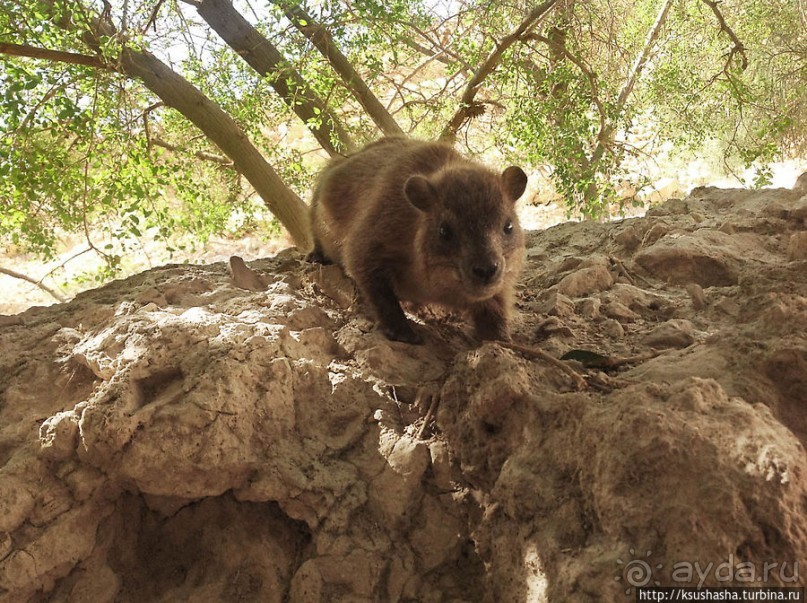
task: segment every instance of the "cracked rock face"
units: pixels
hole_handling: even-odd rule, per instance
[[[530,235],[513,340],[559,357],[571,350],[593,352],[611,364],[569,364],[588,378],[582,390],[562,367],[495,343],[476,344],[462,318],[412,307],[428,342],[423,347],[390,342],[374,331],[349,280],[335,266],[308,266],[294,250],[251,264],[261,287],[238,288],[224,265],[162,267],[81,295],[66,305],[31,310],[0,325],[0,601],[195,601],[630,601],[629,561],[645,560],[659,585],[743,585],[742,576],[685,575],[687,564],[754,568],[776,561],[767,585],[803,585],[792,564],[807,560],[807,270],[804,258],[805,200],[800,191],[697,189],[692,196],[656,207],[648,217],[611,224],[568,224]],[[433,423],[420,436],[428,401],[439,399]]]

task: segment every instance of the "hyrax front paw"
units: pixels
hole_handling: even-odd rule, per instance
[[[477,306],[472,313],[476,337],[481,341],[510,341],[510,335],[509,328],[504,301],[497,297],[495,297],[490,300]]]
[[[316,248],[310,252],[305,256],[305,262],[325,265],[333,264],[324,254],[320,249]]]
[[[390,340],[416,345],[421,345],[424,341],[422,337],[412,328],[411,324],[407,321],[400,324],[392,325],[380,325],[380,331]]]
[[[475,334],[478,340],[483,341],[501,341],[508,342],[512,340],[508,329],[506,323],[493,323],[495,324],[486,323],[482,324],[476,323]]]

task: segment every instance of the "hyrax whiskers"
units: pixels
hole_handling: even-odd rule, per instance
[[[338,263],[354,281],[365,301],[371,306],[381,330],[390,339],[411,343],[422,342],[401,308],[400,301],[435,304],[468,312],[480,339],[509,339],[508,321],[511,310],[514,286],[523,263],[524,237],[513,205],[526,188],[527,176],[519,167],[510,166],[500,174],[466,158],[447,144],[392,137],[379,140],[348,157],[332,160],[322,172],[315,187],[311,208],[311,222],[315,245],[309,257],[314,261]]]

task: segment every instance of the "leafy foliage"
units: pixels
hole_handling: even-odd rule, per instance
[[[489,149],[526,167],[548,166],[555,187],[571,211],[593,218],[607,214],[624,201],[616,189],[622,180],[638,186],[648,178],[635,159],[665,142],[689,151],[719,140],[729,169],[756,166],[752,187],[770,182],[769,163],[783,154],[804,151],[807,128],[807,43],[798,4],[784,0],[726,0],[719,4],[725,28],[706,2],[677,0],[650,45],[647,37],[662,4],[657,0],[565,0],[500,57],[498,66],[479,86],[474,117],[458,134],[470,151]],[[104,257],[111,274],[142,237],[159,238],[170,246],[179,234],[189,233],[200,242],[231,227],[233,214],[253,225],[259,217],[250,186],[184,117],[163,105],[139,84],[112,71],[8,56],[0,64],[0,242],[50,258],[55,252],[60,232],[81,232],[92,250]],[[157,54],[229,113],[288,183],[303,198],[325,157],[312,136],[262,78],[212,32],[192,7],[177,0],[161,3],[134,0],[111,7],[93,0],[54,2],[1,0],[0,41],[101,56],[114,66],[122,43]],[[526,15],[532,3],[504,4],[490,0],[429,1],[415,0],[313,0],[300,5],[329,32],[364,79],[405,130],[421,137],[436,137],[458,108],[458,100],[475,70]],[[249,3],[235,0],[235,7],[269,40],[338,117],[358,144],[377,137],[378,129],[322,55],[285,18],[281,2]],[[103,14],[121,35],[103,37],[101,49],[88,45],[80,33]],[[636,60],[648,49],[641,73],[635,74]],[[621,97],[633,73],[636,85]],[[743,43],[739,53],[731,33]]]

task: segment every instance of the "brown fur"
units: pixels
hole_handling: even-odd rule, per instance
[[[388,338],[417,344],[421,340],[401,310],[400,300],[441,305],[469,312],[480,339],[509,339],[508,321],[512,305],[513,289],[523,263],[524,238],[513,205],[526,186],[526,174],[514,166],[499,174],[467,159],[446,144],[392,137],[376,141],[348,158],[333,160],[320,175],[312,200],[311,221],[315,244],[310,259],[338,263],[355,282],[378,319],[382,330]]]

